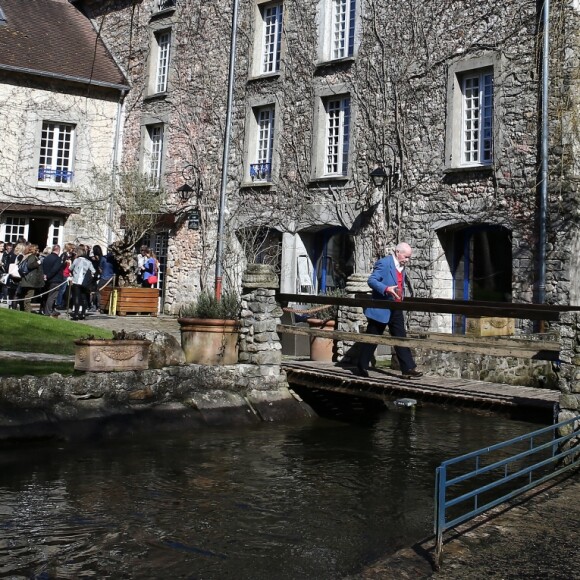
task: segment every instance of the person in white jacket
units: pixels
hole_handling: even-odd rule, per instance
[[[90,291],[93,278],[96,272],[94,266],[88,258],[85,250],[81,248],[77,252],[77,256],[70,267],[72,288],[73,312],[71,316],[71,320],[81,320],[85,318],[89,307]]]

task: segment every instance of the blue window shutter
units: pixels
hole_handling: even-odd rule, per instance
[[[355,26],[356,4],[356,0],[350,0],[350,10],[349,27],[348,50],[348,56],[352,57],[354,53],[354,46]]]
[[[350,120],[351,116],[350,111],[350,98],[346,98],[344,101],[344,120],[343,145],[342,168],[342,174],[347,176],[348,170],[349,149],[350,145]]]

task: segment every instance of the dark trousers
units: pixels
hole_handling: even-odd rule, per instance
[[[35,296],[36,290],[35,288],[24,287],[19,287],[16,294],[16,298],[21,301],[17,303],[19,309],[26,312],[32,312],[33,307],[32,300]]]
[[[75,318],[84,318],[88,310],[90,291],[88,288],[85,288],[79,284],[73,284],[72,287],[73,312],[72,317]]]
[[[52,315],[55,311],[54,308],[57,297],[60,289],[59,282],[51,282],[48,286],[48,292],[44,306],[44,314],[48,316]]]
[[[383,335],[384,329],[388,326],[391,337],[406,337],[404,314],[402,310],[392,310],[389,323],[385,324],[369,318],[367,327],[366,334]],[[395,346],[394,349],[400,364],[401,371],[404,374],[416,367],[411,351],[408,347],[403,347]],[[376,344],[366,343],[361,344],[358,366],[361,369],[368,370],[372,358],[377,346]]]

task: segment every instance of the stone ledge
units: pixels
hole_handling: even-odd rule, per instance
[[[211,425],[242,425],[266,421],[307,420],[314,415],[308,406],[292,397],[283,374],[264,378],[255,365],[208,366],[198,365],[184,365],[159,369],[110,373],[90,373],[80,376],[66,377],[56,374],[40,377],[6,377],[0,388],[0,441],[58,438],[106,436],[110,433],[131,432],[143,428],[150,432],[157,429],[201,427]]]

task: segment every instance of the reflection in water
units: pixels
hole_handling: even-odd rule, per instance
[[[420,408],[391,410],[372,426],[354,426],[319,420],[306,426],[285,426],[266,424],[242,430],[210,430],[110,441],[80,448],[66,443],[0,451],[0,578],[229,578],[244,579],[337,578],[360,569],[366,563],[431,534],[434,469],[444,459],[533,430],[537,425],[452,410]]]

